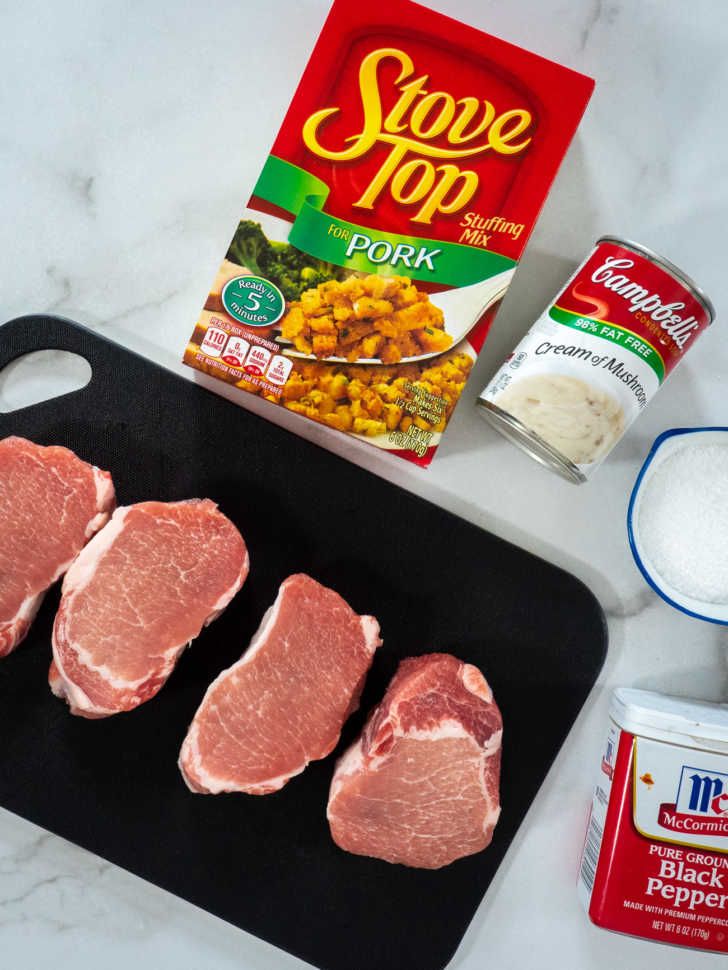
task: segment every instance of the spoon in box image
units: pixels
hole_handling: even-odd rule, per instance
[[[347,312],[346,285],[358,279],[354,276],[348,281],[327,283],[301,294],[301,299],[291,304],[281,323],[281,332],[275,337],[287,357],[330,363],[379,365],[410,364],[433,358],[458,345],[467,335],[484,313],[503,298],[516,267],[468,286],[431,294],[419,290],[413,303],[411,291],[416,288],[416,281],[407,281],[405,288],[407,304],[398,306],[394,286],[401,286],[398,280],[367,276],[362,282],[372,281],[372,296],[360,296],[350,303],[354,316]],[[338,307],[320,299],[322,287],[335,286],[342,292],[341,318],[337,319]]]

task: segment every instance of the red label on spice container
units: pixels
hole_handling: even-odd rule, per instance
[[[593,922],[608,929],[665,942],[728,953],[728,743],[724,753],[679,745],[633,733],[611,724],[594,799],[580,873],[579,892]],[[723,715],[728,729],[728,708]]]

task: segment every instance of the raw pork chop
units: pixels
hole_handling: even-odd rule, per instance
[[[184,648],[226,607],[245,580],[250,566],[246,546],[236,527],[208,499],[168,503],[151,501],[117,509],[107,527],[86,547],[65,576],[62,599],[53,630],[53,657],[49,678],[53,693],[68,700],[72,713],[87,717],[101,717],[129,710],[152,698],[166,682]]]
[[[478,668],[444,653],[403,660],[380,705],[372,712],[361,736],[339,760],[332,782],[327,813],[333,838],[341,848],[353,853],[420,868],[438,869],[461,857],[482,851],[489,843],[500,813],[499,785],[502,720],[491,690]]]
[[[285,580],[243,657],[210,684],[182,746],[179,763],[185,781],[192,791],[212,794],[230,790],[262,795],[281,789],[291,777],[302,772],[310,761],[325,757],[336,746],[344,722],[357,707],[362,687],[380,640],[376,618],[358,615],[336,592],[299,573]]]
[[[9,654],[24,638],[47,590],[66,570],[91,536],[107,522],[115,502],[114,489],[110,475],[84,462],[68,449],[57,446],[44,447],[19,437],[0,439],[0,658]]]

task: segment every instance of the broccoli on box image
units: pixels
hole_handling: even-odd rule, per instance
[[[228,249],[225,259],[245,267],[254,274],[268,279],[278,287],[287,301],[297,300],[303,290],[315,287],[326,280],[341,280],[346,272],[343,268],[320,260],[297,249],[289,243],[269,240],[258,223],[252,220],[241,220]]]

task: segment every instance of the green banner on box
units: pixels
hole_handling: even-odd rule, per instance
[[[633,353],[652,368],[661,384],[665,376],[665,365],[662,357],[657,349],[642,337],[634,332],[610,322],[578,314],[558,306],[552,306],[549,313],[552,319],[568,327],[609,341]]]
[[[295,215],[288,241],[297,248],[319,259],[369,274],[400,274],[415,279],[456,287],[468,286],[490,278],[515,266],[516,261],[495,252],[457,243],[391,233],[354,224],[327,213],[324,208],[330,189],[323,181],[302,169],[272,155],[268,159],[254,190],[254,195]]]

